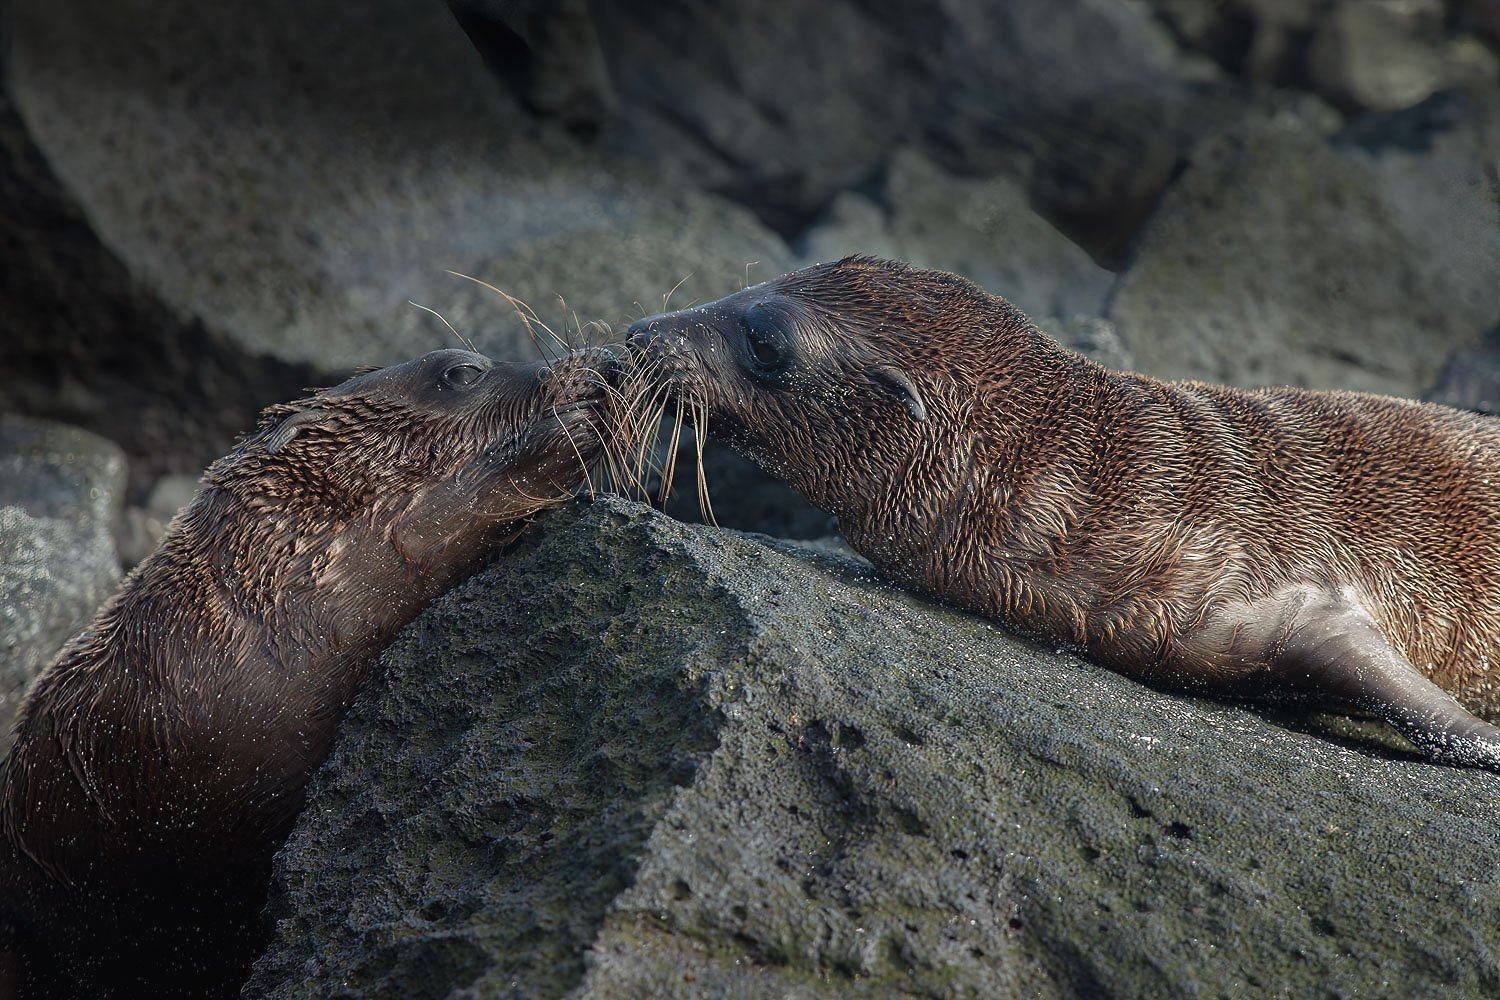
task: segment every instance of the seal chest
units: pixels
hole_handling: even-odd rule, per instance
[[[849,543],[898,582],[1006,622],[1022,631],[1077,646],[1101,663],[1148,683],[1230,696],[1306,699],[1380,715],[1435,761],[1500,769],[1500,730],[1474,715],[1500,716],[1492,663],[1500,636],[1500,496],[1500,426],[1491,418],[1432,405],[1363,394],[1174,383],[1105,368],[1057,346],[1012,305],[953,275],[867,258],[850,258],[797,271],[700,307],[642,319],[629,332],[644,369],[675,398],[705,410],[715,431],[837,519]]]
[[[330,750],[336,725],[380,649],[433,598],[491,559],[533,514],[573,494],[602,450],[616,362],[600,351],[577,354],[554,366],[498,363],[468,351],[440,351],[264,411],[260,428],[205,472],[200,492],[172,523],[162,543],[39,678],[21,709],[0,800],[0,986],[38,996],[231,995],[264,942],[256,919],[264,901],[271,860],[301,809],[306,782]]]

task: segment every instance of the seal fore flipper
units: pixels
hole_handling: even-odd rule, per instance
[[[1500,728],[1475,717],[1454,698],[1431,681],[1388,643],[1369,614],[1356,604],[1336,597],[1302,607],[1273,662],[1271,671],[1277,680],[1369,712],[1388,722],[1430,760],[1443,764],[1479,767],[1500,771]]]

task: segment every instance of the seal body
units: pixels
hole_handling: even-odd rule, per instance
[[[1500,711],[1500,420],[1433,405],[1357,393],[1272,389],[1247,390],[1112,371],[1059,347],[1012,305],[955,276],[862,257],[804,269],[697,308],[640,320],[630,334],[651,378],[709,414],[714,429],[836,518],[849,543],[897,582],[1084,651],[1099,662],[1147,683],[1224,695],[1305,699],[1383,716],[1434,761],[1500,768],[1500,730],[1476,717]]]
[[[335,727],[379,650],[433,598],[491,558],[531,514],[572,494],[603,445],[596,427],[605,392],[602,355],[578,355],[557,366],[502,364],[468,352],[440,351],[265,411],[260,429],[205,472],[200,492],[172,523],[162,543],[38,679],[21,710],[0,796],[0,930],[6,934],[0,972],[22,996],[200,996],[234,992],[265,940],[258,923],[271,863],[302,805],[305,784],[331,748]]]

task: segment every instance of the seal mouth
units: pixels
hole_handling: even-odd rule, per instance
[[[629,328],[625,348],[630,362],[630,443],[633,454],[628,476],[644,500],[654,492],[656,502],[664,505],[671,492],[685,423],[691,423],[691,446],[696,459],[697,499],[705,522],[715,524],[704,466],[704,445],[707,438],[710,412],[709,384],[696,349],[680,330],[670,328],[671,316],[641,319]],[[654,479],[660,483],[654,490],[647,484]]]
[[[638,485],[631,457],[640,432],[642,394],[646,391],[634,353],[622,344],[575,349],[539,371],[530,434],[573,456],[581,470],[580,488],[590,494],[611,490],[630,492]]]
[[[593,350],[600,356],[597,368],[600,375],[611,388],[620,388],[628,376],[631,366],[628,348],[599,347]]]
[[[619,397],[619,389],[628,375],[628,367],[615,352],[605,348],[593,348],[574,352],[544,371],[540,377],[539,393],[543,402],[541,414],[555,416],[566,424],[581,416],[596,415],[602,419],[608,419],[611,401]]]

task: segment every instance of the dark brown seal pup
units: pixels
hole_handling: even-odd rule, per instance
[[[476,569],[517,533],[524,519],[572,494],[603,447],[599,430],[610,393],[599,371],[614,364],[602,351],[575,355],[555,366],[498,363],[466,351],[440,351],[265,411],[259,430],[205,472],[201,491],[174,521],[162,543],[39,679],[21,711],[0,797],[0,927],[9,935],[8,972],[23,996],[200,996],[234,992],[264,941],[256,920],[264,900],[271,860],[301,808],[306,781],[330,750],[336,725],[379,650],[434,597]]]
[[[1353,393],[1278,388],[1250,391],[1111,371],[1059,347],[1012,305],[953,275],[864,257],[804,269],[697,308],[644,319],[630,329],[657,382],[708,413],[715,430],[833,516],[852,545],[896,581],[1040,635],[1075,645],[1106,666],[1149,683],[1235,696],[1298,696],[1378,714],[1437,762],[1500,768],[1500,730],[1470,713],[1500,717],[1500,422],[1439,406]]]

